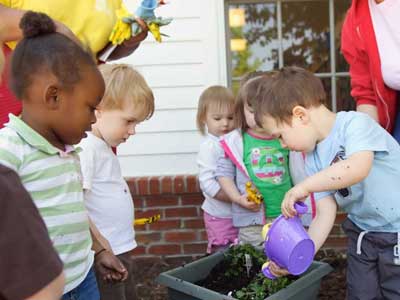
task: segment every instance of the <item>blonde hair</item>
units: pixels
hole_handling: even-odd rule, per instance
[[[211,109],[217,112],[221,111],[225,109],[229,110],[234,108],[235,98],[231,90],[225,87],[216,85],[217,86],[212,86],[203,91],[199,98],[197,114],[197,126],[201,134],[205,135],[205,123],[207,112]]]
[[[129,65],[125,64],[104,64],[99,66],[99,69],[104,79],[106,88],[105,89],[105,93],[98,107],[99,109],[106,110],[123,109],[124,105],[131,105],[134,107],[142,110],[142,116],[141,120],[149,119],[154,114],[154,97],[152,92],[142,75]]]

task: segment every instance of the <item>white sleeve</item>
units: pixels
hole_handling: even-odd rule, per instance
[[[81,146],[82,150],[79,154],[80,158],[81,170],[83,178],[83,189],[86,190],[91,190],[92,186],[92,180],[95,173],[95,152],[91,147],[85,146]]]
[[[216,181],[215,173],[218,155],[218,149],[215,149],[212,144],[208,143],[203,143],[200,148],[197,158],[197,162],[199,169],[199,179],[200,187],[203,192],[211,197],[215,197],[215,195],[220,191],[220,186],[217,180]]]

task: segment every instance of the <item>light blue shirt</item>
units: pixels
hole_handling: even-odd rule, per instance
[[[329,135],[324,140],[317,144],[313,152],[308,153],[306,157],[306,171],[308,175],[312,175],[328,167],[333,163],[339,160],[345,159],[355,153],[362,151],[374,151],[373,165],[368,176],[359,183],[342,190],[321,192],[314,195],[317,201],[329,195],[333,195],[341,208],[348,213],[348,217],[359,227],[364,230],[382,232],[400,232],[400,147],[396,140],[366,114],[355,112],[341,112],[337,114],[335,123]]]

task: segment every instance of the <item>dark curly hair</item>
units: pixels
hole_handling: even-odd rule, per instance
[[[22,18],[19,25],[23,33],[23,39],[19,42],[12,55],[10,75],[10,88],[18,98],[23,99],[27,89],[32,83],[33,78],[43,72],[51,72],[58,80],[61,85],[65,87],[71,86],[80,81],[81,77],[81,70],[86,66],[97,67],[92,55],[75,42],[63,34],[56,32],[56,25],[50,17],[43,13],[28,11]]]

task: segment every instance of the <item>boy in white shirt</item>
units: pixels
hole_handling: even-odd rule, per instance
[[[112,251],[122,262],[130,273],[128,278],[125,282],[108,283],[98,278],[99,287],[102,300],[116,299],[121,300],[130,299],[136,299],[135,280],[132,275],[133,262],[130,257],[130,251],[136,247],[135,234],[133,226],[134,216],[134,206],[128,186],[122,175],[118,159],[111,148],[117,146],[126,141],[130,136],[135,134],[135,128],[137,124],[151,117],[154,111],[154,98],[152,92],[141,75],[130,66],[121,64],[106,64],[99,67],[105,81],[106,89],[104,96],[98,107],[94,107],[97,121],[92,126],[92,131],[87,133],[87,137],[81,141],[79,146],[83,149],[80,155],[83,178],[83,185],[85,192],[85,203],[90,217],[102,235],[108,240],[111,248],[106,251]]]

